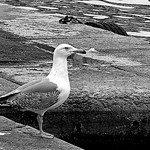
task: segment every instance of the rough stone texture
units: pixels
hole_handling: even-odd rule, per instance
[[[64,137],[69,135],[78,133],[81,134],[112,135],[137,135],[150,136],[150,116],[149,112],[150,108],[150,69],[149,65],[150,61],[150,53],[148,40],[144,38],[126,37],[117,35],[110,32],[82,25],[63,25],[58,23],[59,17],[45,17],[46,21],[42,24],[43,20],[40,19],[44,17],[39,13],[32,13],[29,15],[30,12],[23,13],[19,12],[20,13],[15,12],[19,17],[12,20],[5,21],[8,26],[3,26],[3,30],[11,32],[26,37],[26,44],[33,44],[33,42],[38,42],[50,45],[55,47],[57,45],[61,43],[68,43],[80,48],[84,48],[88,50],[90,48],[94,48],[98,51],[94,53],[87,52],[87,54],[81,57],[79,55],[75,57],[76,62],[69,61],[69,74],[71,85],[71,92],[67,101],[60,107],[52,111],[45,114],[44,125],[44,130],[53,134],[59,137]],[[1,66],[1,70],[7,74],[12,79],[24,83],[33,79],[43,77],[49,72],[48,68],[52,66],[44,62],[36,65],[11,66],[7,65]],[[22,112],[12,109],[3,108],[0,114],[5,116],[13,120],[24,124],[31,125],[37,128],[36,115],[28,112]],[[19,86],[1,78],[0,83],[0,87],[1,95]],[[26,32],[27,28],[32,30],[32,32]],[[43,58],[47,58],[47,54],[46,52]],[[7,48],[4,48],[8,54]],[[14,47],[13,41],[11,46]]]
[[[51,139],[44,139],[39,137],[35,137],[38,132],[37,130],[29,126],[26,126],[15,122],[8,119],[4,117],[0,116],[0,149],[5,150],[23,150],[21,149],[28,150],[46,150],[44,149],[51,150],[81,150],[81,148],[75,146],[68,143],[57,138]]]

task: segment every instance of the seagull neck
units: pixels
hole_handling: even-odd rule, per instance
[[[52,78],[57,78],[55,79],[59,78],[62,78],[66,80],[68,80],[68,72],[67,63],[67,59],[64,57],[54,57],[53,60],[53,64],[50,74],[47,76],[51,79]]]

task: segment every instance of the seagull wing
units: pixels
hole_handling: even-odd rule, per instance
[[[40,111],[46,109],[47,109],[54,104],[58,102],[58,98],[61,91],[58,90],[58,88],[57,84],[54,83],[49,81],[50,80],[46,78],[38,82],[34,81],[36,82],[29,83],[16,89],[16,92],[10,94],[10,97],[9,95],[5,96],[8,97],[7,102],[8,103],[11,105],[18,106],[25,109],[30,110],[35,112],[36,111]]]
[[[36,93],[34,92],[45,93],[55,91],[58,87],[56,86],[58,85],[50,81],[49,80],[48,78],[45,78],[41,80],[41,81],[27,87],[22,89],[22,92],[25,93]]]
[[[3,101],[8,99],[8,98],[13,96],[19,93],[24,89],[30,86],[40,82],[42,80],[34,80],[32,81],[27,83],[21,86],[20,86],[16,89],[4,95],[0,96],[0,101]]]

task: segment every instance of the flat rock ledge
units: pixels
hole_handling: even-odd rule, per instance
[[[81,150],[81,148],[75,146],[59,139],[58,138],[50,139],[46,139],[38,137],[36,137],[36,135],[38,132],[37,130],[29,126],[26,126],[15,122],[4,117],[0,116],[0,149],[5,150],[43,150],[47,149],[48,150]]]

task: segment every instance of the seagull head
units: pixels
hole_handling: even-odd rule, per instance
[[[54,52],[54,55],[57,56],[62,57],[66,57],[66,58],[71,55],[75,53],[87,54],[86,53],[86,51],[79,49],[76,48],[68,44],[61,44],[57,46]]]

